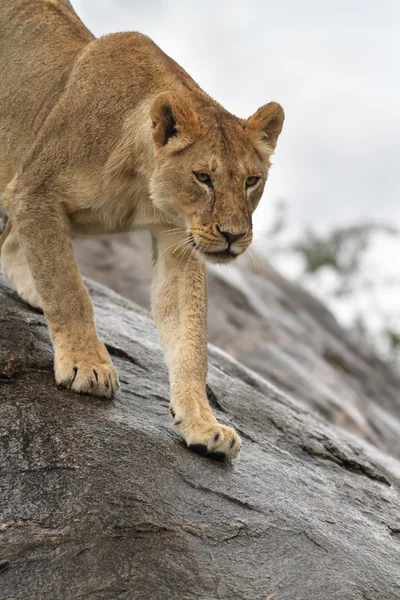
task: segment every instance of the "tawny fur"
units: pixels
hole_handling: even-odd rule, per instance
[[[1,266],[12,287],[28,302],[45,310],[55,351],[55,374],[57,382],[76,391],[112,397],[118,389],[117,373],[96,331],[91,301],[80,276],[71,245],[71,234],[109,233],[145,229],[151,232],[154,247],[153,310],[169,369],[171,388],[171,414],[176,428],[188,444],[230,457],[238,456],[241,441],[234,429],[217,423],[206,397],[207,355],[206,324],[207,298],[205,261],[228,262],[246,250],[252,239],[252,215],[261,197],[273,151],[283,124],[283,110],[276,102],[268,103],[247,120],[237,119],[202,91],[186,72],[145,36],[138,33],[118,33],[95,39],[78,18],[67,0],[0,0],[0,203],[10,219],[2,240]]]

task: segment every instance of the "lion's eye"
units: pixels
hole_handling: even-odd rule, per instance
[[[212,185],[212,181],[210,175],[204,172],[194,172],[195,177],[202,183],[204,183],[211,187]]]
[[[252,177],[248,177],[246,181],[246,187],[254,187],[258,182],[260,178],[261,177],[254,176],[250,176]]]

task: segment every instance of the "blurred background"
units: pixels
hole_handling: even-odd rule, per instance
[[[73,0],[74,8],[95,35],[100,35],[116,31],[133,30],[147,34],[168,54],[184,67],[205,91],[236,115],[246,118],[261,105],[271,100],[279,101],[286,111],[286,122],[277,148],[264,197],[255,216],[257,264],[267,259],[286,276],[300,283],[322,299],[342,323],[367,339],[381,357],[392,362],[400,361],[400,216],[398,164],[400,157],[400,81],[398,72],[400,3],[395,0],[339,0],[330,3],[319,0],[242,1],[222,0],[185,1],[151,0],[136,2],[129,0]]]

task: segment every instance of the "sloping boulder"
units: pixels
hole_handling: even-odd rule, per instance
[[[87,282],[94,303],[99,331],[119,369],[122,391],[113,402],[76,395],[55,385],[52,369],[52,353],[44,317],[26,305],[8,289],[0,275],[0,600],[196,600],[394,600],[400,597],[400,464],[388,453],[347,432],[339,430],[309,410],[294,394],[290,397],[216,347],[210,347],[209,398],[219,419],[238,428],[244,440],[241,458],[231,464],[215,462],[189,452],[172,432],[167,413],[169,389],[163,357],[152,321],[145,310],[100,285]]]
[[[400,459],[400,378],[389,366],[378,360],[365,344],[355,341],[335,320],[330,312],[317,300],[298,286],[290,283],[264,262],[261,273],[254,273],[248,267],[238,265],[209,270],[210,307],[209,314],[209,337],[210,341],[287,393],[295,395],[299,402],[317,412],[328,421],[357,435]],[[84,274],[110,287],[144,307],[149,308],[151,277],[151,256],[149,240],[143,235],[134,234],[121,236],[105,236],[101,238],[77,238],[74,243],[79,262]]]

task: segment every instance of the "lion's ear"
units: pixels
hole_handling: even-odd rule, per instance
[[[257,112],[245,121],[245,127],[257,141],[262,141],[269,145],[272,150],[275,148],[278,138],[282,130],[284,119],[284,111],[280,104],[274,102],[270,102],[257,110]]]
[[[200,130],[196,113],[191,107],[188,101],[182,96],[174,92],[163,92],[156,97],[151,108],[150,112],[153,128],[153,137],[154,143],[157,149],[167,146],[167,144],[171,144],[171,150],[179,150],[192,143]]]

